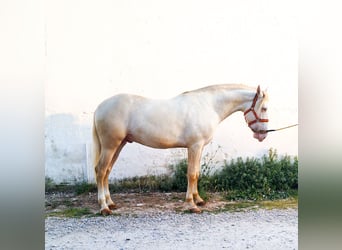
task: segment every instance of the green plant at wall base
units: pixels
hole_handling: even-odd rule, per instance
[[[56,187],[56,185],[54,181],[49,177],[45,177],[45,191],[48,192],[53,191]]]
[[[247,200],[280,199],[289,197],[293,191],[298,189],[298,157],[292,158],[288,156],[279,157],[276,150],[270,149],[267,155],[264,155],[261,159],[257,158],[248,158],[244,159],[240,157],[224,164],[219,170],[212,174],[213,170],[212,157],[207,157],[208,160],[203,163],[201,167],[202,169],[198,184],[199,193],[204,199],[208,198],[206,191],[214,191],[225,192],[228,200]],[[172,179],[172,183],[173,190],[186,192],[187,186],[187,180],[186,176],[187,170],[187,161],[183,160],[178,164],[172,167],[174,172]]]
[[[94,192],[98,189],[95,188],[97,188],[95,184],[93,184],[85,182],[82,182],[75,185],[75,191],[77,195],[85,193]]]
[[[188,164],[187,163],[187,159],[182,159],[178,164],[171,166],[171,170],[173,173],[171,179],[172,185],[171,185],[173,190],[177,191],[181,191],[183,192],[187,190],[187,168]]]
[[[214,162],[215,157],[221,147],[219,147],[212,153],[207,153],[203,158],[203,162],[201,166],[201,170],[200,175],[198,182],[198,188],[200,196],[206,201],[209,199],[208,195],[206,191],[212,191],[215,186],[217,182],[217,180],[211,177],[214,169],[215,164],[218,164],[218,161]]]
[[[248,158],[244,160],[240,158],[233,160],[228,164],[225,164],[222,169],[214,174],[213,178],[217,180],[216,186],[213,188],[219,191],[227,191],[227,199],[250,199],[254,200],[263,199],[272,199],[285,198],[289,196],[292,190],[298,188],[298,158],[291,159],[289,156],[278,157],[276,150],[270,149],[268,155],[264,155],[261,159],[253,158]]]

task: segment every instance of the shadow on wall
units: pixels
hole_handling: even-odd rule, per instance
[[[84,113],[82,115],[64,114],[56,114],[50,115],[45,118],[45,176],[51,178],[57,183],[72,183],[85,181],[90,182],[94,182],[94,176],[91,159],[91,134],[92,114]]]

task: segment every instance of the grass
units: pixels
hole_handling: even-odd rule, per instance
[[[258,202],[259,207],[265,209],[281,209],[294,208],[298,208],[298,199],[293,197],[290,197],[290,198],[282,200],[266,201],[262,201]]]
[[[233,212],[239,212],[252,210],[263,209],[269,210],[276,209],[281,209],[298,208],[298,198],[294,197],[290,197],[286,199],[273,200],[255,201],[238,201],[229,203],[224,206],[225,207],[213,212],[226,212],[224,211]]]

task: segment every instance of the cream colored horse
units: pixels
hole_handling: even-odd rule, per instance
[[[93,135],[95,156],[94,163],[98,192],[98,201],[101,207],[100,212],[104,215],[111,214],[116,205],[111,199],[108,184],[108,177],[114,164],[118,157],[120,152],[127,142],[136,142],[154,148],[167,148],[182,147],[188,149],[188,165],[187,176],[188,184],[186,196],[186,208],[195,213],[202,212],[198,207],[206,204],[199,195],[197,185],[200,169],[200,161],[203,147],[211,141],[214,131],[220,122],[236,111],[243,111],[248,125],[254,133],[254,137],[260,141],[264,140],[267,135],[267,94],[260,90],[259,85],[256,89],[244,85],[230,84],[224,85],[214,85],[183,93],[171,99],[165,100],[148,99],[140,96],[125,94],[121,94],[111,97],[100,104],[94,113]]]

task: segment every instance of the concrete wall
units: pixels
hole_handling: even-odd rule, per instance
[[[291,14],[291,10],[286,6],[274,5],[269,1],[164,1],[68,1],[46,1],[46,32],[45,36],[46,56],[46,103],[45,146],[46,156],[45,175],[57,182],[94,181],[92,162],[91,135],[92,115],[98,104],[106,98],[119,93],[126,92],[157,98],[169,98],[186,91],[212,84],[225,83],[244,83],[249,85],[267,87],[270,96],[269,113],[270,119],[269,128],[277,128],[298,122],[297,64],[298,60],[295,18]],[[282,154],[298,155],[297,128],[272,133],[262,144],[252,138],[252,133],[246,125],[242,113],[235,113],[221,124],[215,134],[212,144],[208,145],[203,155],[213,155],[216,150],[216,161],[242,156],[259,156],[272,147]],[[156,150],[132,143],[126,146],[122,152],[110,177],[112,179],[138,175],[167,173],[167,166],[186,156],[186,151],[182,149]]]

